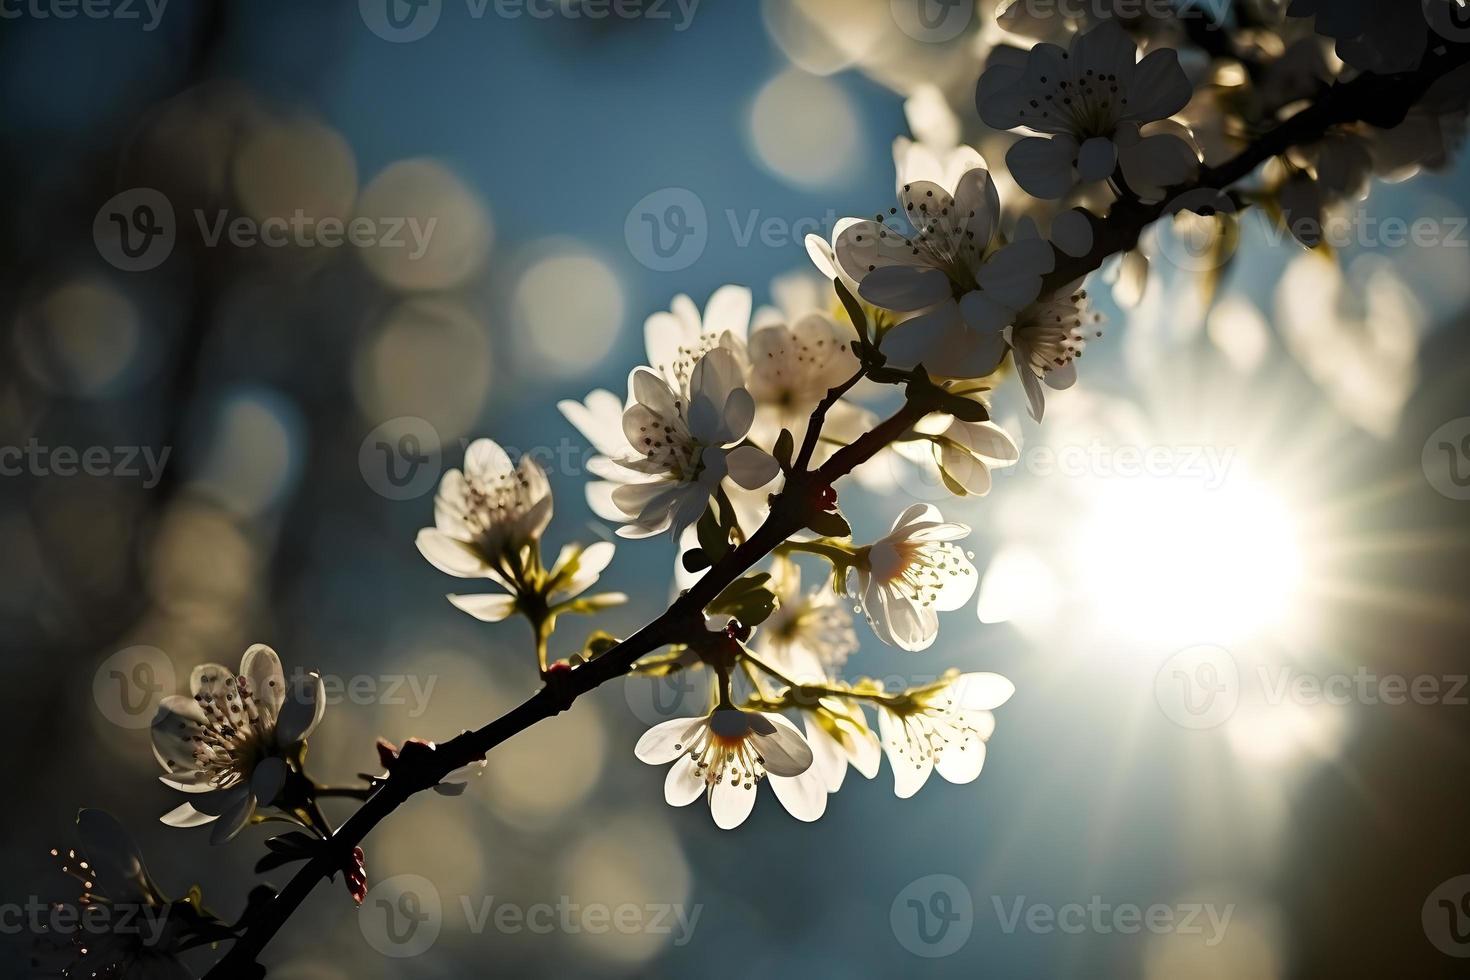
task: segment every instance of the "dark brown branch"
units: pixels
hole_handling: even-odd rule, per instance
[[[405,745],[387,780],[335,833],[324,850],[307,862],[262,910],[228,952],[206,976],[208,980],[254,976],[256,956],[319,882],[337,872],[349,854],[382,819],[413,795],[439,783],[450,772],[484,758],[489,751],[512,736],[570,707],[577,697],[630,671],[635,661],[665,645],[692,641],[706,631],[702,610],[739,577],[812,518],[815,495],[809,492],[810,485],[828,485],[875,455],[930,410],[921,399],[909,400],[896,414],[840,451],[815,472],[794,474],[783,491],[773,499],[770,516],[747,540],[730,552],[660,616],[599,657],[575,669],[552,671],[544,687],[515,709],[475,731],[463,733],[432,750]]]
[[[1334,126],[1361,121],[1383,129],[1398,125],[1437,80],[1470,62],[1470,44],[1446,44],[1441,52],[1430,51],[1417,71],[1392,75],[1363,74],[1350,81],[1332,85],[1323,97],[1254,141],[1238,155],[1215,168],[1205,168],[1193,184],[1175,189],[1167,200],[1149,205],[1130,198],[1116,202],[1106,218],[1093,221],[1094,245],[1084,257],[1070,257],[1057,250],[1054,271],[1046,277],[1043,295],[1061,290],[1099,268],[1108,257],[1135,249],[1142,232],[1152,223],[1203,192],[1227,189],[1252,174],[1262,163],[1286,153],[1290,148],[1315,142]]]
[[[544,687],[512,711],[473,732],[464,733],[436,747],[406,745],[388,779],[333,835],[325,849],[307,863],[246,927],[244,933],[206,976],[206,980],[224,980],[258,975],[255,958],[321,880],[336,873],[351,852],[377,824],[413,795],[434,786],[452,771],[479,760],[500,743],[571,706],[577,697],[630,671],[636,661],[664,645],[695,641],[705,630],[702,610],[722,591],[812,518],[820,497],[812,490],[829,485],[878,453],[936,407],[924,386],[912,385],[903,409],[835,454],[815,472],[794,468],[783,491],[773,498],[771,514],[756,532],[725,556],[660,616],[596,659],[575,669],[550,671]],[[1429,56],[1417,72],[1391,76],[1366,75],[1333,87],[1322,100],[1296,115],[1220,167],[1205,170],[1194,185],[1178,190],[1225,189],[1249,175],[1262,163],[1296,145],[1316,141],[1333,125],[1357,121],[1390,127],[1401,120],[1435,80],[1470,60],[1470,45],[1454,45]],[[1142,231],[1167,211],[1167,205],[1122,201],[1095,228],[1094,247],[1078,259],[1059,254],[1056,269],[1046,280],[1047,290],[1058,289],[1098,268],[1108,256],[1134,248]],[[813,416],[814,424],[826,415],[821,406]]]

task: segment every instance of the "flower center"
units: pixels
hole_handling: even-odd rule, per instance
[[[1103,332],[1095,326],[1102,321],[1101,315],[1090,311],[1086,289],[1063,297],[1037,304],[1016,324],[1014,334],[1016,342],[1033,373],[1039,375],[1064,366],[1081,356],[1090,336],[1094,338],[1101,337]]]
[[[723,712],[717,712],[708,724],[701,725],[692,744],[686,746],[676,743],[675,748],[686,753],[694,762],[706,786],[711,788],[723,782],[751,791],[766,775],[763,760],[748,738],[749,728],[742,718],[722,718]]]
[[[1115,74],[1099,74],[1093,69],[1088,69],[1079,77],[1040,77],[1040,88],[1018,113],[1025,124],[1042,131],[1070,133],[1080,141],[1090,138],[1111,136],[1129,102]],[[1070,54],[1063,52],[1061,58],[1068,59]]]
[[[919,605],[930,605],[937,601],[939,593],[948,579],[961,575],[964,564],[963,556],[958,548],[949,542],[924,542],[906,540],[894,542],[880,542],[873,545],[870,554],[871,572],[885,585],[891,587]]]
[[[211,698],[203,693],[196,694],[194,699],[206,716],[207,722],[204,726],[195,725],[192,737],[195,764],[216,786],[224,787],[248,779],[256,764],[265,756],[276,721],[273,710],[255,698],[245,676],[229,676],[224,681],[222,691]],[[213,684],[214,678],[208,675],[200,679],[206,684]]]

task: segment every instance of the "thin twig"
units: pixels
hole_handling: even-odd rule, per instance
[[[477,761],[505,740],[570,707],[576,698],[610,680],[627,674],[639,659],[667,644],[692,642],[706,631],[702,610],[728,586],[814,517],[818,503],[811,487],[831,484],[893,442],[933,408],[923,388],[911,385],[906,403],[897,413],[840,450],[815,471],[806,471],[827,410],[863,375],[862,371],[839,389],[832,389],[819,405],[802,443],[801,467],[794,467],[782,492],[774,497],[769,517],[749,538],[724,555],[701,579],[654,620],[595,659],[574,669],[550,671],[542,688],[519,706],[474,732],[466,732],[432,749],[403,753],[385,781],[248,925],[226,955],[206,974],[206,980],[230,980],[258,975],[254,959],[321,880],[334,874],[370,831],[411,796],[434,786],[453,771]],[[1291,118],[1222,166],[1204,171],[1194,185],[1179,192],[1204,188],[1224,189],[1253,172],[1258,165],[1298,144],[1316,141],[1333,125],[1360,120],[1383,126],[1400,120],[1436,79],[1470,60],[1470,45],[1450,45],[1441,53],[1431,53],[1417,72],[1391,76],[1366,75],[1334,87],[1324,100]],[[1144,228],[1166,212],[1166,204],[1148,205],[1130,201],[1117,204],[1107,218],[1096,223],[1093,249],[1080,259],[1059,255],[1056,269],[1046,280],[1047,290],[1058,289],[1100,267],[1108,256],[1135,247]]]

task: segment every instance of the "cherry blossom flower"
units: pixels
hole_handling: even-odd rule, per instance
[[[656,312],[646,319],[644,329],[649,368],[673,391],[687,390],[695,364],[706,354],[718,348],[727,351],[744,374],[746,367],[746,339],[749,332],[752,304],[749,288],[726,284],[712,294],[702,315],[688,295],[680,294],[673,299],[670,310]],[[640,454],[629,441],[622,423],[624,412],[636,402],[636,393],[631,391],[627,403],[606,389],[596,389],[581,402],[569,399],[558,402],[558,408],[599,453],[588,462],[588,471],[599,478],[586,486],[588,505],[601,519],[621,524],[627,521],[629,514],[612,499],[623,486],[649,483],[646,474],[625,464]],[[619,531],[626,537],[645,536],[640,529],[630,527]]]
[[[641,761],[654,765],[673,763],[665,783],[665,799],[672,806],[684,806],[705,794],[716,825],[729,830],[743,823],[753,808],[758,784],[769,775],[773,790],[788,812],[805,822],[817,819],[825,809],[826,789],[821,775],[812,768],[814,753],[794,724],[779,715],[720,706],[704,717],[675,719],[655,725],[640,738],[634,752]]]
[[[1087,290],[1074,286],[1028,308],[1007,332],[1017,370],[1027,395],[1030,415],[1038,422],[1042,420],[1044,408],[1044,384],[1058,391],[1071,387],[1076,381],[1075,359],[1080,357],[1089,339],[1101,338],[1101,315],[1091,310]]]
[[[878,706],[880,740],[894,772],[896,796],[907,799],[917,793],[935,770],[950,783],[963,784],[976,780],[985,762],[986,744],[996,726],[991,711],[1006,702],[1014,692],[1014,684],[995,673],[968,673],[951,675],[934,684]]]
[[[500,622],[519,610],[556,613],[595,584],[616,551],[610,542],[565,546],[548,572],[541,565],[540,540],[552,514],[552,496],[544,470],[527,455],[516,465],[495,441],[479,438],[467,450],[464,473],[452,469],[443,476],[435,504],[436,527],[420,530],[415,542],[421,554],[440,571],[462,578],[487,578],[505,588],[505,593],[452,594],[447,597],[456,607],[485,622]],[[590,611],[627,600],[621,593],[607,593],[579,601],[576,611]]]
[[[821,698],[814,707],[802,709],[806,736],[814,757],[813,768],[822,776],[828,794],[840,791],[849,765],[867,779],[874,779],[880,767],[882,754],[878,736],[869,726],[861,709],[835,698]]]
[[[955,494],[983,496],[989,493],[992,483],[991,470],[1013,466],[1019,459],[1019,450],[1009,434],[993,422],[971,422],[947,416],[937,415],[924,419],[914,427],[927,437],[900,443],[903,454],[929,474],[933,485],[942,484]]]
[[[670,529],[676,535],[699,518],[727,475],[738,486],[753,490],[773,480],[780,470],[774,458],[754,445],[742,444],[754,421],[755,401],[744,385],[743,368],[732,351],[718,345],[696,361],[685,382],[676,389],[655,371],[640,367],[632,375],[633,401],[623,413],[623,431],[631,451],[627,457],[613,461],[619,469],[609,500],[625,525],[617,530],[621,536],[634,538],[651,536]]]
[[[962,174],[951,188],[925,179],[902,185],[898,198],[911,234],[887,220],[899,212],[897,207],[870,220],[849,220],[839,223],[832,246],[835,265],[847,279],[857,284],[859,297],[878,308],[916,315],[893,326],[882,339],[882,350],[895,364],[922,364],[932,375],[948,377],[980,377],[994,371],[1005,351],[999,331],[1040,292],[1043,276],[1053,268],[1054,254],[1047,242],[1036,238],[1007,243],[998,233],[1001,204],[988,171],[978,164]]]
[[[953,543],[971,533],[967,525],[945,522],[935,506],[915,503],[900,515],[888,534],[858,552],[855,565],[857,592],[863,611],[875,634],[884,642],[907,651],[921,651],[933,644],[938,632],[938,612],[958,609],[971,599],[979,579],[976,570],[966,554]]]
[[[722,347],[743,357],[752,313],[752,292],[745,286],[725,285],[715,290],[707,301],[703,316],[690,298],[683,294],[674,297],[669,311],[656,312],[645,319],[644,332],[648,363],[674,389],[686,384],[696,362],[715,347]]]
[[[270,647],[257,643],[245,651],[238,675],[216,663],[196,667],[190,677],[191,698],[173,694],[162,699],[151,730],[155,756],[168,774],[159,778],[167,785],[190,795],[190,800],[160,818],[168,825],[187,828],[213,822],[212,844],[230,840],[250,821],[258,806],[270,806],[286,783],[291,758],[319,724],[327,703],[322,678],[314,671],[287,685],[279,658]]]
[[[552,515],[551,489],[544,471],[533,459],[524,455],[517,465],[493,439],[477,439],[467,448],[463,472],[452,468],[443,475],[435,501],[435,528],[420,530],[415,544],[427,560],[444,573],[465,578],[489,578],[509,588],[523,576],[528,551],[534,551]]]
[[[778,599],[777,608],[761,625],[753,640],[753,650],[760,660],[797,682],[822,681],[834,675],[858,645],[851,614],[830,589],[822,585],[803,592],[799,565],[786,558],[777,558],[773,563],[768,586]]]
[[[748,349],[750,365],[747,387],[756,403],[756,415],[749,437],[759,445],[772,446],[781,429],[788,429],[798,442],[803,436],[812,411],[829,390],[852,377],[860,365],[851,347],[855,336],[823,313],[812,312],[792,324],[770,323],[751,332]],[[871,414],[848,402],[838,401],[828,416],[858,413],[871,418]]]
[[[83,890],[74,910],[86,927],[39,936],[32,960],[38,976],[101,977],[110,980],[190,980],[178,956],[193,945],[230,938],[234,934],[226,925],[188,899],[170,903],[150,876],[138,848],[124,827],[106,811],[83,808],[76,817],[78,848],[51,850],[62,871],[82,883]]]
[[[1006,154],[1011,173],[1027,192],[1038,198],[1055,199],[1066,196],[1078,184],[1106,180],[1119,169],[1130,190],[1147,200],[1162,200],[1166,188],[1187,181],[1198,169],[1198,153],[1186,128],[1168,119],[1188,104],[1194,91],[1172,48],[1158,48],[1139,61],[1134,41],[1111,19],[1072,40],[1069,50],[1050,43],[1037,44],[1027,55],[1024,67],[1001,63],[993,64],[981,78],[976,99],[984,123],[1000,130],[1026,129],[1038,134],[1020,139]]]

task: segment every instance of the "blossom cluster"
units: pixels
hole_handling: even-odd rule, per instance
[[[911,85],[906,106],[913,134],[894,141],[896,201],[869,217],[849,217],[805,243],[812,267],[777,291],[777,305],[757,307],[750,288],[726,284],[700,304],[683,294],[644,322],[645,361],[629,373],[625,390],[597,389],[558,408],[595,450],[586,503],[614,532],[589,544],[565,544],[549,562],[541,549],[554,517],[551,479],[532,457],[515,458],[488,437],[468,445],[462,467],[444,474],[417,549],[439,572],[489,588],[447,596],[456,608],[485,623],[525,618],[548,691],[618,650],[624,641],[601,630],[569,643],[556,631],[567,616],[596,616],[627,596],[593,590],[620,548],[661,536],[675,544],[676,612],[697,596],[699,607],[610,675],[698,675],[709,696],[703,713],[653,725],[632,748],[643,763],[668,766],[663,796],[674,807],[705,799],[719,828],[743,824],[763,781],[796,819],[819,819],[851,768],[873,779],[887,758],[897,797],[913,797],[934,773],[955,784],[977,779],[1012,683],[997,673],[951,669],[899,689],[848,672],[848,660],[867,640],[912,655],[936,644],[942,617],[970,606],[979,581],[966,525],[946,518],[933,502],[903,506],[885,534],[860,536],[849,521],[851,494],[892,492],[895,474],[917,469],[956,498],[988,494],[993,471],[1020,459],[1016,437],[989,418],[992,397],[1012,385],[1035,421],[1079,379],[1079,359],[1103,334],[1088,275],[1114,254],[1113,299],[1125,307],[1149,271],[1144,251],[1107,224],[1115,215],[1182,216],[1227,235],[1241,208],[1256,206],[1311,248],[1324,211],[1367,195],[1374,179],[1396,180],[1444,164],[1463,134],[1470,95],[1470,56],[1443,18],[1457,16],[1459,0],[1252,0],[1234,5],[1227,24],[1109,13],[1105,2],[1078,18],[1028,17],[1025,4],[1002,4],[962,86]],[[208,663],[191,672],[188,694],[165,697],[151,731],[162,781],[186,800],[161,818],[172,827],[207,826],[219,844],[268,819],[300,828],[270,839],[260,871],[329,854],[359,902],[367,887],[363,851],[326,850],[335,832],[317,802],[330,791],[307,772],[306,747],[327,706],[321,677],[310,671],[289,683],[275,650],[255,644],[235,669]],[[1425,78],[1407,112],[1339,113],[1235,174],[1230,165],[1268,132],[1367,77]],[[110,870],[108,888],[165,905],[131,844],[110,819],[87,810],[80,824],[93,870]],[[333,794],[368,799],[434,745],[378,746],[384,772]],[[212,941],[234,933],[195,907],[188,938]],[[478,766],[474,762],[436,781],[441,794],[461,793]],[[112,950],[77,960],[90,973],[133,961]],[[886,417],[874,406],[902,395],[902,409]]]

